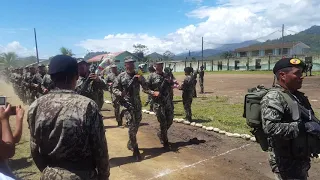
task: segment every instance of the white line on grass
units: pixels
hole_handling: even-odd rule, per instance
[[[170,174],[174,172],[182,170],[190,167],[194,167],[194,166],[202,163],[207,161],[218,157],[223,156],[232,152],[238,150],[242,149],[252,144],[246,144],[237,148],[232,149],[220,154],[213,156],[212,156],[209,158],[193,163],[189,165],[184,166],[180,168],[174,169],[173,170],[167,169],[161,172],[157,175],[153,177],[148,179],[149,180],[156,179]]]

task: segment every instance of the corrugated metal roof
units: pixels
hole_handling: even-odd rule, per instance
[[[297,45],[298,44],[303,43],[301,42],[287,42],[282,45],[282,43],[273,44],[253,45],[247,47],[239,48],[234,51],[239,52],[243,52],[259,50],[275,49],[279,49],[283,47],[284,48],[291,48]],[[303,44],[305,45],[304,42]],[[310,48],[309,46],[308,48]]]
[[[110,58],[116,57],[117,56],[125,52],[126,51],[122,51],[118,52],[110,53],[98,55],[89,59],[89,60],[86,61],[90,63],[94,62],[98,62],[102,60],[102,57],[105,58],[109,57]]]

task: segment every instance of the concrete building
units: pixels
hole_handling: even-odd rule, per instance
[[[310,48],[310,47],[305,44],[301,42],[289,42],[285,43],[269,44],[264,44],[260,45],[260,44],[248,46],[248,47],[239,48],[235,50],[236,54],[236,57],[255,57],[274,56],[286,56],[290,57],[296,55],[303,55],[307,53]],[[282,48],[283,48],[283,52],[281,53]]]

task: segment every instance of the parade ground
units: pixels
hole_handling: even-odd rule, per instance
[[[137,137],[141,154],[144,159],[140,162],[135,162],[130,151],[126,147],[128,139],[128,128],[117,127],[111,104],[105,104],[103,114],[109,153],[111,173],[110,180],[145,180],[158,179],[165,180],[169,179],[182,180],[192,179],[245,180],[266,180],[274,178],[268,163],[268,154],[262,151],[257,143],[239,138],[230,137],[200,128],[175,122],[171,127],[168,136],[172,146],[172,150],[168,152],[163,149],[157,136],[159,125],[154,115],[143,113],[143,119]],[[271,87],[273,80],[272,72],[213,72],[206,73],[204,78],[205,94],[198,94],[198,98],[194,98],[192,106],[193,117],[196,122],[208,126],[216,127],[234,133],[250,133],[242,116],[244,95],[248,89],[263,83],[267,87]],[[16,148],[16,154],[10,162],[11,167],[16,175],[22,179],[39,179],[40,173],[30,157],[29,132],[26,112],[23,131],[23,136]],[[320,76],[305,77],[301,91],[305,92],[317,114],[320,114],[320,99],[318,92]],[[11,104],[16,105],[21,104],[10,85],[0,81],[0,95],[8,96]],[[175,89],[175,117],[183,118],[184,114],[181,99],[181,91]],[[319,179],[320,173],[320,160],[314,158],[309,175],[311,180]],[[183,80],[184,74],[174,74],[179,82]],[[143,105],[147,96],[141,92]],[[106,100],[110,97],[106,91]],[[199,83],[196,89],[199,93]],[[149,109],[145,105],[142,109]],[[27,112],[29,107],[24,106]]]

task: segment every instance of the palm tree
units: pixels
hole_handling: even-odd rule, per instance
[[[14,66],[17,60],[17,56],[18,57],[16,53],[14,52],[7,52],[9,53],[4,53],[0,54],[0,64],[4,65],[6,67],[10,67]]]
[[[71,49],[68,49],[64,47],[61,47],[60,50],[61,54],[64,55],[72,56],[75,54],[73,54]]]

